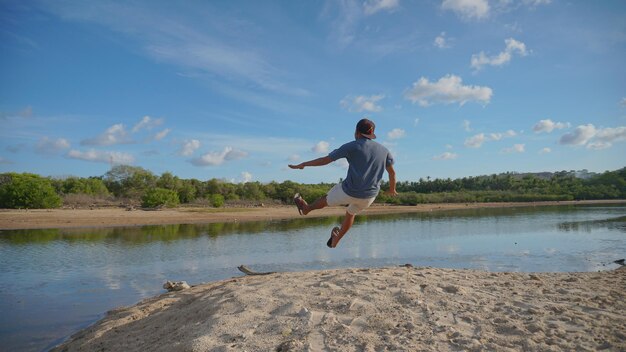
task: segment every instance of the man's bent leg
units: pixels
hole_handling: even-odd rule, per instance
[[[339,231],[339,234],[336,239],[334,237],[333,240],[333,248],[337,245],[344,235],[347,233],[354,223],[355,215],[348,212],[346,212],[345,216],[342,223],[341,227]]]
[[[310,204],[305,204],[302,210],[303,210],[303,215],[306,215],[312,211],[315,210],[321,209],[327,206],[328,206],[326,194]]]

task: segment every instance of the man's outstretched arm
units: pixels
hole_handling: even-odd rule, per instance
[[[396,190],[396,178],[395,169],[394,169],[392,164],[389,164],[386,168],[387,171],[389,175],[389,190],[385,192],[387,194],[393,196],[397,196],[398,194]]]
[[[295,165],[288,165],[290,168],[295,169],[303,169],[304,167],[315,166],[324,166],[334,161],[329,157],[327,155],[326,157],[322,157],[312,160],[308,161]]]

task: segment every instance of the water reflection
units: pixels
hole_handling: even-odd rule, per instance
[[[572,222],[565,222],[558,225],[559,230],[566,231],[566,232],[577,231],[575,232],[584,231],[590,233],[595,229],[599,229],[604,228],[611,230],[617,230],[622,232],[626,232],[626,216],[621,216],[623,217],[618,217],[609,219],[597,220],[586,221]]]

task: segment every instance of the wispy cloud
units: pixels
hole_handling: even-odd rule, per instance
[[[483,143],[490,141],[498,141],[507,138],[513,137],[517,135],[515,131],[511,130],[507,130],[506,132],[490,133],[487,134],[483,133],[477,134],[466,139],[464,143],[465,146],[471,148],[480,148]]]
[[[539,152],[539,154],[547,154],[552,152],[551,148],[547,147],[542,148]]]
[[[505,153],[521,153],[525,152],[525,144],[515,144],[511,147],[502,149],[502,152]]]
[[[187,140],[183,142],[181,147],[178,151],[177,154],[183,156],[191,156],[200,146],[201,145],[199,140],[195,139],[190,139],[192,140]]]
[[[382,100],[385,96],[381,94],[380,95],[364,96],[347,96],[340,101],[341,106],[349,111],[354,112],[361,112],[365,111],[370,112],[378,112],[382,111],[382,107],[375,104],[379,101]]]
[[[444,152],[444,153],[432,157],[433,160],[453,160],[458,158],[458,154],[450,152]]]
[[[463,19],[470,20],[474,19],[479,20],[483,19],[488,17],[490,13],[490,8],[489,4],[487,0],[443,0],[442,4],[441,6],[443,10],[448,10],[452,11],[456,14]]]
[[[10,118],[8,117],[13,117],[26,118],[24,119],[31,118],[33,115],[33,108],[30,106],[28,106],[23,109],[17,112],[0,112],[0,120]]]
[[[512,38],[505,39],[506,48],[498,54],[493,56],[488,56],[482,51],[478,54],[471,55],[471,67],[477,70],[483,69],[482,68],[487,65],[492,66],[501,66],[510,62],[515,54],[522,56],[528,55],[525,44]]]
[[[205,154],[197,158],[192,159],[190,162],[195,166],[218,166],[222,164],[227,161],[236,160],[244,158],[248,156],[247,152],[236,149],[229,146],[224,148],[221,152],[212,151]]]
[[[250,172],[246,171],[242,172],[241,173],[241,183],[247,183],[252,181],[253,180],[253,176]]]
[[[435,39],[433,43],[434,46],[440,49],[446,49],[451,47],[449,40],[446,36],[446,32],[441,32]]]
[[[55,140],[51,139],[47,137],[42,137],[39,141],[36,146],[36,152],[44,154],[55,154],[60,152],[66,149],[70,148],[70,144],[67,140],[63,138],[59,138]]]
[[[368,0],[363,4],[363,8],[365,15],[372,15],[380,11],[393,11],[398,8],[399,4],[399,0]]]
[[[135,159],[131,154],[119,152],[104,151],[100,151],[91,149],[87,151],[70,150],[67,155],[69,158],[87,161],[104,163],[121,164],[130,164],[134,163]]]
[[[471,132],[471,122],[468,120],[463,120],[463,127],[466,132]]]
[[[172,64],[185,69],[202,73],[228,80],[236,80],[254,84],[263,89],[286,93],[299,92],[278,80],[282,75],[281,71],[273,67],[270,60],[249,36],[243,35],[241,30],[233,30],[233,26],[243,26],[243,21],[230,18],[223,13],[217,14],[207,5],[200,24],[197,17],[193,15],[183,18],[157,6],[132,2],[99,2],[93,3],[71,2],[50,2],[48,9],[65,19],[99,24],[103,26],[137,41],[144,53],[158,62]]]
[[[163,118],[154,119],[149,116],[145,116],[132,128],[132,133],[136,133],[142,129],[151,129],[155,127],[159,126],[164,122]]]
[[[387,137],[392,140],[400,139],[401,138],[405,137],[406,133],[406,131],[402,129],[398,128],[395,128],[388,132]]]
[[[170,127],[165,129],[159,132],[154,135],[153,140],[158,141],[159,141],[166,137],[171,131]]]
[[[103,133],[96,137],[92,138],[85,139],[79,143],[84,146],[107,146],[121,144],[128,144],[132,142],[123,124],[116,124],[106,129]]]
[[[427,78],[422,77],[410,88],[405,91],[405,98],[422,106],[428,106],[435,103],[453,104],[457,103],[461,106],[470,101],[475,101],[485,103],[489,103],[493,93],[492,89],[488,87],[474,86],[463,85],[460,77],[448,74],[435,82],[430,82]]]
[[[570,123],[557,122],[554,122],[550,119],[544,119],[546,120],[541,120],[536,124],[533,126],[533,130],[535,133],[539,133],[544,132],[549,133],[556,129],[561,129],[568,128],[570,127]]]

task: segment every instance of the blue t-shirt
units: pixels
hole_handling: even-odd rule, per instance
[[[346,143],[339,148],[332,151],[328,156],[334,161],[342,158],[346,158],[349,164],[348,172],[346,178],[342,183],[342,188],[346,194],[353,197],[364,199],[375,197],[378,195],[384,171],[388,165],[392,165],[394,160],[387,148],[372,140],[365,138],[360,138],[354,141]]]

